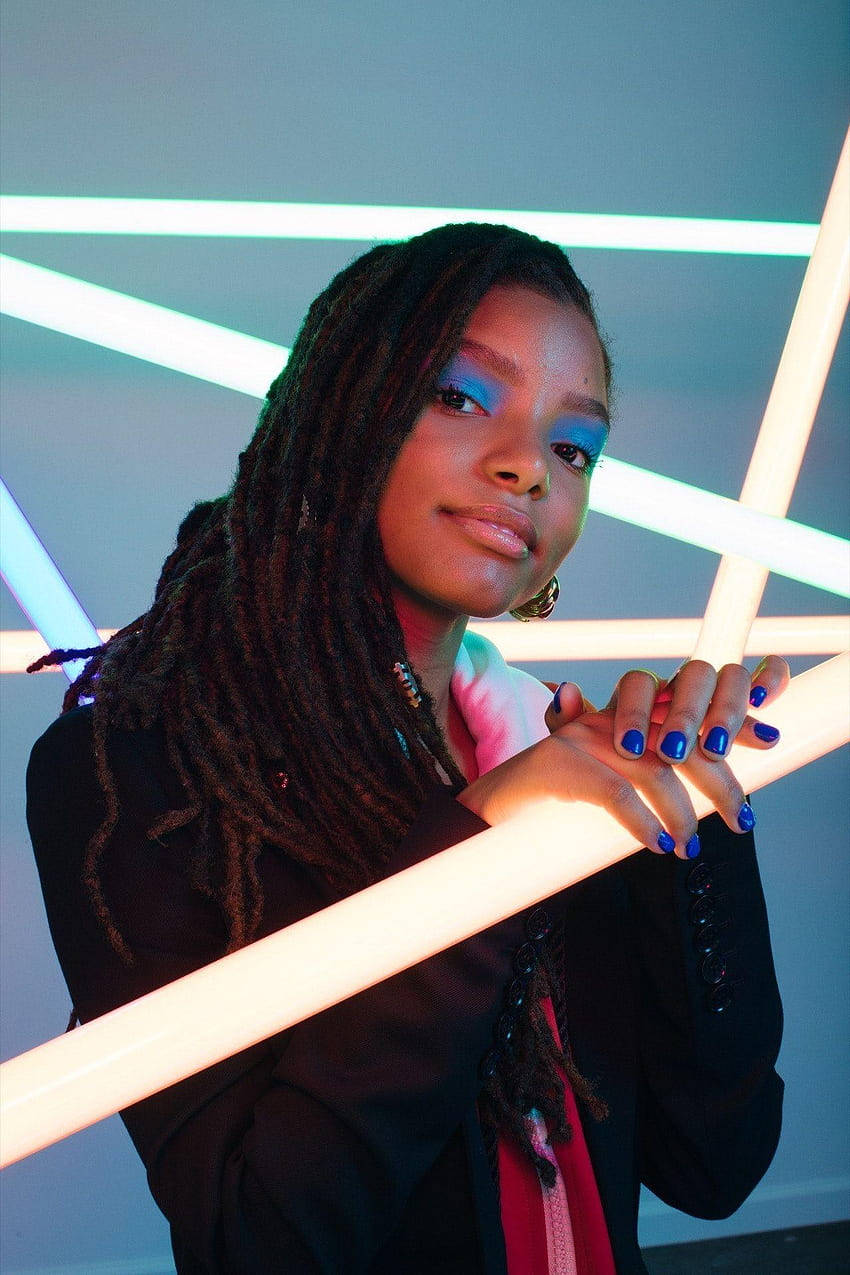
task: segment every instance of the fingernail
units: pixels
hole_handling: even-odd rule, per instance
[[[699,856],[701,848],[699,836],[695,833],[686,844],[685,848],[687,857],[689,860]]]
[[[560,684],[555,693],[553,699],[553,708],[556,714],[559,714],[561,710],[561,691],[566,684],[565,682]]]
[[[644,737],[642,732],[636,729],[630,729],[623,736],[621,742],[621,746],[627,751],[636,756],[640,756],[644,750]]]
[[[687,745],[687,738],[682,732],[676,731],[672,731],[667,733],[662,740],[660,746],[661,751],[666,756],[674,760],[680,760],[684,757]]]
[[[756,685],[752,687],[749,699],[750,706],[758,707],[763,703],[767,695],[767,689],[761,685]]]
[[[658,847],[666,854],[671,853],[675,847],[675,840],[669,833],[663,831],[658,835],[657,842]]]
[[[738,813],[737,820],[740,829],[745,832],[752,830],[756,822],[756,816],[749,803],[745,802]]]
[[[720,726],[715,726],[710,731],[704,742],[705,749],[718,755],[723,755],[727,749],[729,736],[727,730]]]
[[[753,734],[760,740],[764,742],[774,742],[780,737],[780,733],[779,729],[765,723],[759,722],[753,726]]]

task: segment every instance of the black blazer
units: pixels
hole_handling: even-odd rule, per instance
[[[152,1194],[170,1223],[179,1274],[322,1275],[505,1275],[498,1197],[475,1112],[481,1060],[489,1051],[517,950],[529,940],[520,914],[121,1113],[146,1168]],[[707,1219],[727,1216],[741,1204],[771,1163],[780,1130],[782,1083],[773,1069],[781,1037],[781,1011],[752,836],[734,834],[714,815],[699,827],[704,851],[694,865],[643,851],[551,899],[545,906],[555,923],[552,953],[563,980],[553,995],[563,1038],[611,1111],[603,1123],[582,1118],[620,1275],[645,1273],[636,1239],[640,1182],[676,1208]],[[114,732],[108,745],[122,812],[100,865],[107,897],[137,960],[125,967],[107,942],[82,886],[81,857],[104,809],[92,755],[90,707],[61,716],[36,743],[29,763],[27,814],[54,944],[79,1018],[86,1022],[221,955],[225,931],[218,909],[188,882],[185,865],[193,834],[191,826],[152,842],[145,833],[155,818],[183,800],[159,731]],[[266,898],[259,938],[335,901],[323,879],[267,846],[257,865]],[[444,789],[435,789],[386,870],[393,873],[486,827]]]

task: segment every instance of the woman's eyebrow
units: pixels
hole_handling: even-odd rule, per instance
[[[496,351],[486,344],[467,338],[460,342],[460,350],[467,351],[515,387],[522,387],[525,383],[523,372],[513,359]],[[579,394],[569,393],[563,401],[563,406],[582,414],[599,418],[606,426],[610,427],[609,415],[604,405],[594,398]]]

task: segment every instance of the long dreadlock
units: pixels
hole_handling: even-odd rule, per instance
[[[344,268],[309,307],[286,366],[270,388],[228,494],[195,505],[179,527],[175,548],[164,563],[151,608],[93,651],[54,650],[29,671],[85,655],[91,657],[64,697],[63,712],[91,700],[96,771],[105,796],[106,816],[87,847],[84,874],[94,908],[114,948],[128,964],[134,960],[104,896],[98,865],[118,818],[118,799],[105,745],[110,729],[161,727],[186,803],[157,820],[148,833],[154,838],[194,822],[198,828],[188,872],[194,885],[219,905],[227,926],[229,952],[252,940],[263,901],[255,863],[264,842],[321,871],[341,897],[376,880],[434,784],[448,779],[454,795],[467,785],[436,722],[433,700],[420,682],[421,704],[413,709],[392,670],[407,655],[377,530],[376,510],[392,464],[458,346],[474,307],[494,283],[522,283],[584,313],[597,326],[589,294],[559,247],[508,226],[471,223],[446,225],[401,243],[379,244]],[[602,1107],[567,1055],[557,1049],[537,1002],[558,984],[545,957],[535,970],[514,1047],[484,1086],[479,1107],[491,1140],[497,1127],[510,1129],[549,1186],[553,1169],[532,1147],[525,1117],[532,1106],[541,1112],[553,1139],[569,1138],[557,1062],[597,1117]],[[606,381],[611,367],[603,345]]]

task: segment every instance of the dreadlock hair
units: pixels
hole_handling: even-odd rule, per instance
[[[106,804],[106,816],[87,847],[84,874],[92,903],[117,953],[133,962],[102,889],[98,863],[118,818],[118,799],[105,745],[109,729],[161,727],[186,803],[154,822],[151,838],[196,822],[197,834],[187,871],[193,884],[221,907],[231,952],[252,940],[263,901],[255,864],[263,842],[322,872],[341,897],[377,879],[435,783],[449,782],[454,796],[467,785],[437,724],[433,700],[420,683],[421,705],[413,707],[392,670],[407,655],[377,529],[377,507],[393,462],[459,345],[474,307],[494,283],[522,284],[581,311],[598,328],[589,294],[559,246],[501,224],[448,224],[400,243],[381,243],[346,266],[310,305],[287,364],[268,390],[253,437],[241,455],[229,493],[194,505],[178,529],[175,548],[164,563],[151,607],[97,649],[54,650],[29,670],[90,656],[63,699],[63,712],[91,701],[95,763]],[[533,1150],[525,1117],[533,1106],[545,1117],[551,1138],[569,1138],[557,1062],[598,1118],[603,1108],[567,1054],[558,1051],[538,1003],[556,981],[546,958],[536,968],[513,1050],[486,1084],[479,1103],[483,1121],[512,1132],[549,1187],[554,1183],[553,1167]],[[611,364],[601,339],[607,384]]]

